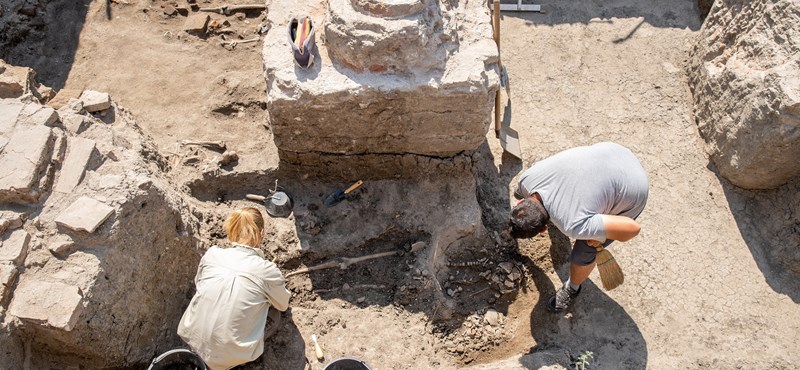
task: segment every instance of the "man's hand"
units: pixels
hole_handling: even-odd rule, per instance
[[[604,243],[600,241],[594,240],[586,240],[586,243],[590,246],[595,248],[603,246]]]

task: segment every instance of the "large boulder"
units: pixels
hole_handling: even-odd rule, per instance
[[[800,75],[800,3],[792,0],[716,0],[702,28],[689,65],[689,82],[693,94],[695,115],[701,134],[708,144],[711,157],[721,175],[740,187],[754,189],[775,188],[800,174]]]

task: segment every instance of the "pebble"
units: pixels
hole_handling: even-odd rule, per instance
[[[358,303],[362,303],[364,302],[366,298],[362,296],[363,297],[359,297],[357,300]]]

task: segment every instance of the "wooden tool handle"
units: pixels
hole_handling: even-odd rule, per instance
[[[318,361],[323,361],[324,357],[322,350],[317,341],[316,335],[312,335],[312,341],[314,342],[315,348],[315,353]]]
[[[246,197],[246,199],[257,201],[263,201],[267,198],[264,196],[252,194],[247,194]]]
[[[499,71],[502,75],[502,64],[500,56],[500,0],[494,0],[493,5],[492,23],[493,27],[493,37],[497,45],[498,51],[498,65]],[[502,105],[501,100],[501,93],[498,89],[496,93],[494,114],[495,122],[495,129],[496,137],[500,138],[501,124],[500,122],[501,116],[500,110]]]
[[[363,180],[359,180],[344,191],[344,194],[348,194],[353,191],[359,187],[363,184]]]

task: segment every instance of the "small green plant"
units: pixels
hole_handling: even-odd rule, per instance
[[[593,352],[589,351],[586,351],[579,355],[578,358],[575,363],[575,369],[578,370],[586,370],[586,366],[590,364],[588,361],[589,359],[593,358]]]

